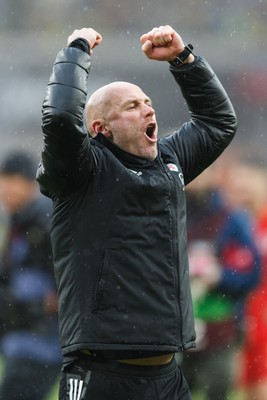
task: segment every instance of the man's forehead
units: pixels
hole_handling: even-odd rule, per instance
[[[150,100],[148,96],[143,92],[141,88],[135,85],[129,84],[127,85],[120,85],[113,89],[110,93],[111,97],[120,101],[121,102],[130,102],[136,100]]]
[[[133,101],[147,101],[151,102],[150,98],[144,93],[140,87],[134,84],[127,82],[121,81],[113,82],[104,86],[100,88],[94,92],[89,100],[88,105],[92,105],[96,110],[96,107],[103,110],[105,107],[105,113],[112,107],[114,108],[115,106],[120,107],[124,106],[127,103]]]

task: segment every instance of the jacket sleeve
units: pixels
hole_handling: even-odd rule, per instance
[[[76,47],[67,47],[58,53],[54,64],[53,69],[47,88],[42,109],[42,118],[43,144],[42,159],[37,172],[37,180],[40,186],[41,192],[51,197],[54,195],[58,196],[66,194],[78,187],[85,174],[92,162],[92,158],[90,142],[88,135],[84,127],[83,115],[87,94],[87,83],[90,66],[90,57],[88,53]]]
[[[170,66],[170,70],[179,86],[189,109],[190,117],[190,121],[184,124],[181,128],[165,139],[165,145],[170,146],[175,151],[184,174],[185,183],[187,184],[203,171],[207,167],[218,158],[218,157],[229,144],[233,138],[235,134],[237,126],[237,121],[234,109],[226,92],[215,73],[206,61],[200,57],[196,57],[195,61],[189,64],[179,67],[174,67]]]

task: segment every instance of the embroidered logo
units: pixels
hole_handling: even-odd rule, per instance
[[[175,164],[171,163],[168,163],[167,165],[169,169],[170,170],[176,172],[178,172],[178,168]]]

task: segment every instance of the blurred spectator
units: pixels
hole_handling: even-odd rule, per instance
[[[5,158],[0,166],[0,198],[9,214],[10,222],[7,244],[0,261],[0,301],[1,317],[0,336],[0,348],[4,363],[4,368],[0,388],[0,400],[7,400],[21,399],[26,400],[39,400],[44,399],[54,383],[58,375],[61,361],[61,355],[59,347],[57,313],[55,287],[51,257],[49,225],[50,201],[41,195],[35,181],[36,165],[27,153],[19,151],[10,154]]]
[[[228,196],[228,200],[234,205],[241,205],[247,209],[252,214],[254,221],[254,230],[256,241],[262,257],[263,265],[260,283],[248,296],[245,303],[244,314],[244,342],[241,351],[240,361],[241,373],[240,382],[244,390],[246,400],[267,400],[267,171],[266,164],[260,155],[251,155],[251,151],[247,151],[248,156],[246,158],[242,157],[233,164],[229,175]]]
[[[248,214],[241,209],[231,209],[224,204],[221,194],[214,187],[213,168],[209,169],[187,187],[189,269],[191,277],[191,287],[196,321],[197,341],[197,348],[185,353],[181,364],[190,389],[203,391],[205,400],[226,400],[232,387],[234,359],[239,341],[239,325],[242,319],[242,305],[247,294],[257,283],[259,278],[260,260],[253,237],[250,221]]]
[[[4,205],[0,198],[0,261],[2,258],[2,256],[6,246],[7,242],[9,227],[9,217]]]

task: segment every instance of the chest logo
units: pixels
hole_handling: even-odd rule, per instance
[[[175,164],[171,163],[168,163],[167,166],[168,167],[170,171],[178,172],[178,168]]]

